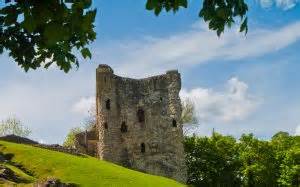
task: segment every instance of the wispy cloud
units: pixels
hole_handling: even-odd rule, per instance
[[[289,10],[295,7],[300,1],[298,0],[259,0],[260,4],[263,8],[270,8],[274,6],[276,6],[278,8],[285,10]]]
[[[185,90],[185,89],[181,91],[181,97],[184,99],[188,99],[192,100],[195,106],[196,113],[200,123],[216,122],[219,123],[227,123],[239,120],[243,120],[253,113],[261,101],[250,94],[248,89],[248,85],[244,82],[240,81],[237,77],[233,77],[227,81],[225,85],[223,90],[219,91],[213,89],[207,88],[201,88],[201,87],[189,90],[189,91]]]
[[[72,111],[76,113],[78,113],[82,115],[88,115],[88,112],[93,108],[91,107],[95,106],[95,97],[93,96],[89,96],[91,97],[83,97],[72,106]]]
[[[100,57],[105,62],[113,65],[119,74],[141,77],[146,75],[150,75],[173,68],[184,67],[211,62],[211,61],[220,59],[225,60],[238,60],[265,55],[282,49],[298,41],[300,37],[300,22],[296,22],[283,27],[274,29],[253,29],[245,36],[237,31],[231,30],[218,38],[215,33],[208,30],[204,24],[200,23],[196,27],[194,26],[184,33],[177,33],[164,37],[159,38],[151,37],[146,37],[141,39],[135,38],[131,40],[118,41],[107,45],[96,50],[96,58]]]

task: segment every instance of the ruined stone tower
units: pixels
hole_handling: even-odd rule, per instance
[[[110,67],[106,65],[99,65],[96,72],[96,98],[97,122],[95,130],[96,136],[92,136],[98,140],[92,140],[89,150],[95,150],[96,155],[101,159],[105,160],[131,168],[148,173],[172,178],[182,182],[186,181],[186,172],[183,145],[182,143],[183,139],[182,124],[180,123],[181,109],[181,104],[179,96],[179,92],[181,88],[181,81],[180,74],[176,71],[169,71],[165,74],[143,79],[135,79],[125,78],[115,75]],[[89,139],[86,135],[85,139]]]

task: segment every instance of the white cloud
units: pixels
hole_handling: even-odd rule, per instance
[[[300,136],[300,126],[299,124],[296,128],[295,132],[295,136],[296,135]]]
[[[273,0],[260,0],[259,2],[262,8],[269,8],[273,6]]]
[[[259,0],[260,4],[263,8],[271,8],[275,3],[276,7],[277,7],[284,10],[289,10],[295,7],[299,2],[299,0]]]
[[[73,105],[72,110],[74,112],[84,115],[88,115],[88,113],[95,104],[95,97],[91,96],[89,97],[84,97],[80,98],[80,100]]]
[[[183,89],[180,94],[183,99],[189,99],[194,102],[195,106],[196,113],[200,123],[215,122],[227,123],[238,120],[242,120],[249,116],[256,108],[259,103],[258,99],[250,95],[248,89],[248,85],[237,78],[233,76],[225,85],[224,90],[220,91],[216,91],[212,89],[204,88],[196,88],[188,91]]]
[[[118,74],[139,77],[161,73],[168,69],[179,68],[206,63],[219,59],[226,60],[238,60],[265,55],[269,53],[275,52],[288,46],[299,40],[300,36],[300,22],[295,22],[284,27],[273,29],[256,29],[252,27],[250,31],[246,36],[232,29],[218,38],[214,32],[208,30],[205,24],[199,23],[196,26],[194,25],[184,33],[176,33],[166,37],[157,38],[149,37],[124,41],[119,41],[115,43],[108,44],[104,47],[96,50],[96,58],[101,58],[103,62],[112,65]]]

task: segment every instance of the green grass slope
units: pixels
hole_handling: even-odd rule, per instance
[[[33,175],[35,182],[51,177],[60,179],[63,183],[74,183],[83,186],[99,187],[103,186],[108,187],[112,186],[119,187],[179,187],[184,185],[173,180],[162,177],[146,174],[132,170],[104,161],[102,161],[92,157],[80,157],[44,149],[21,144],[17,144],[3,141],[0,141],[0,151],[4,154],[13,154],[11,161],[19,164]],[[34,179],[30,178],[31,182]],[[28,178],[30,176],[23,176]]]

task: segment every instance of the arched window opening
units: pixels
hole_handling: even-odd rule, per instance
[[[128,128],[127,130],[127,126],[125,122],[122,122],[121,127],[121,132],[125,133],[126,131],[127,133]]]
[[[111,108],[110,103],[110,99],[107,99],[106,102],[106,109],[109,110],[110,110],[110,106]]]
[[[177,127],[177,122],[174,118],[172,121],[172,123],[173,127]]]
[[[141,153],[145,153],[145,144],[143,143],[141,143]]]
[[[139,109],[137,113],[138,120],[141,124],[142,123],[145,121],[145,113],[143,109]]]
[[[107,129],[108,129],[108,125],[106,121],[104,124],[104,128]]]

